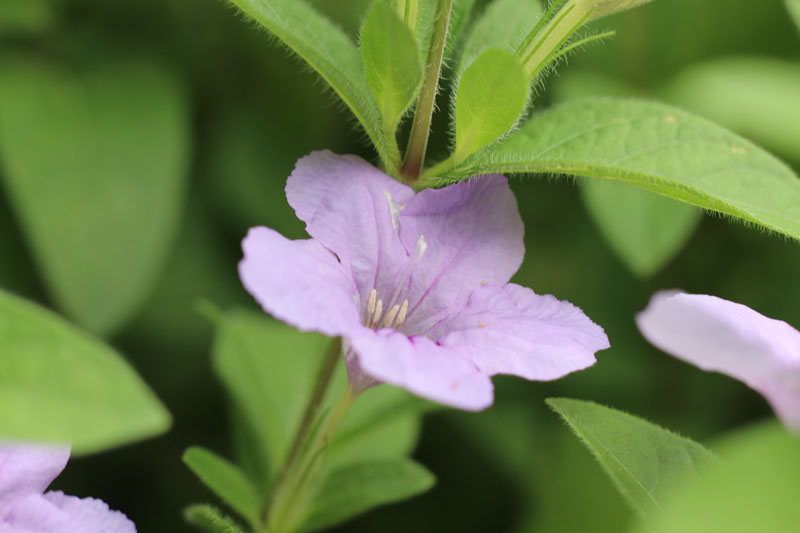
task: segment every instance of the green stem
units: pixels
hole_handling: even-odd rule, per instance
[[[414,118],[405,159],[400,173],[410,181],[417,180],[422,170],[426,152],[435,101],[447,37],[451,11],[454,0],[439,0],[437,5],[434,26],[426,64],[426,69]]]

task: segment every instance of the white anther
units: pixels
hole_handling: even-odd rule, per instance
[[[421,259],[425,252],[427,248],[427,243],[425,240],[424,235],[420,235],[416,247],[414,261]]]
[[[384,327],[392,327],[395,319],[399,311],[400,307],[399,305],[394,305],[387,313],[383,321]]]
[[[377,292],[376,289],[372,289],[372,290],[369,297],[367,311],[368,309],[368,315],[370,316],[374,313],[375,309],[377,296]]]
[[[406,318],[409,303],[407,299],[405,299],[400,308],[395,327],[398,327],[403,324]]]
[[[383,309],[383,303],[381,299],[378,299],[371,322],[372,325],[377,325],[382,315]]]

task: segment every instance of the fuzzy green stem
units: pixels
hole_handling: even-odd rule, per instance
[[[454,0],[439,0],[437,5],[434,25],[426,65],[426,69],[415,113],[405,159],[401,171],[402,176],[411,181],[417,180],[423,167],[437,91],[448,31],[451,11]]]

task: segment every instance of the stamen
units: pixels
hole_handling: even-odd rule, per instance
[[[424,238],[424,235],[420,235],[417,243],[414,257],[411,261],[417,261],[421,259],[427,249],[427,243]]]
[[[388,312],[385,317],[383,323],[385,327],[391,327],[399,311],[400,305],[394,305]]]
[[[377,325],[382,315],[383,311],[383,303],[382,299],[378,299],[371,322],[371,325]]]
[[[377,291],[373,288],[371,292],[369,297],[367,311],[368,309],[368,316],[370,316],[374,313],[376,304],[377,295]]]
[[[395,327],[398,327],[403,324],[406,318],[406,315],[408,308],[409,303],[407,299],[405,299],[400,308]]]

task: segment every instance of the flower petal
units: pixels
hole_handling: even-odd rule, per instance
[[[239,275],[245,287],[268,313],[304,331],[317,331],[332,337],[345,334],[355,327],[361,327],[356,302],[357,292],[354,284],[332,253],[313,240],[301,240],[293,241],[268,228],[258,227],[251,229],[243,242],[244,257],[239,264]]]
[[[357,156],[340,156],[327,151],[313,153],[299,160],[286,185],[287,200],[304,223],[310,236],[335,253],[356,282],[363,305],[374,287],[381,293],[392,292],[391,282],[401,275],[408,261],[408,254],[397,236],[397,210],[414,196],[413,190],[393,179]],[[381,294],[385,299],[392,296]]]
[[[493,403],[493,386],[489,377],[479,372],[475,365],[456,350],[440,346],[426,337],[409,337],[393,330],[385,329],[377,332],[371,332],[351,339],[351,346],[356,352],[363,370],[376,379],[405,389],[422,397],[460,409],[475,411],[484,409]]]
[[[763,395],[788,427],[800,430],[800,332],[785,322],[768,318],[744,305],[708,295],[697,295],[667,291],[654,294],[646,309],[637,316],[638,327],[647,340],[663,351],[707,371],[720,372],[743,382]]]
[[[426,189],[417,194],[399,214],[400,236],[407,250],[413,250],[421,235],[428,244],[424,256],[415,264],[407,297],[410,303],[408,329],[412,331],[423,331],[448,314],[465,306],[471,293],[483,284],[504,285],[519,268],[524,256],[523,225],[514,196],[505,177],[500,175],[487,175],[440,189]]]
[[[136,533],[136,527],[123,513],[111,510],[103,501],[91,498],[82,499],[72,496],[67,496],[58,490],[41,495],[32,495],[16,502],[7,513],[0,523],[0,532],[17,533]]]
[[[489,286],[482,287],[473,293],[466,308],[438,324],[429,334],[444,346],[455,347],[468,353],[482,372],[489,374],[512,374],[532,380],[552,380],[592,365],[595,361],[594,352],[609,348],[609,342],[602,328],[594,323],[576,306],[549,295],[537,295],[530,289],[514,284],[509,284],[503,287]]]
[[[17,498],[34,494],[41,495],[55,478],[61,473],[66,465],[70,455],[70,447],[34,444],[5,444],[0,445],[0,502],[5,503]]]

